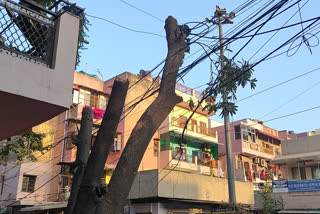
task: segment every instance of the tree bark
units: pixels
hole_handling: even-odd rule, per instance
[[[93,122],[93,113],[92,109],[86,108],[84,108],[82,112],[81,126],[80,129],[78,136],[75,143],[77,147],[76,160],[73,165],[73,169],[74,173],[72,182],[71,193],[70,197],[68,201],[68,205],[66,209],[65,210],[66,214],[71,214],[74,208],[79,190],[81,182],[89,155],[90,151],[91,143],[92,132]]]
[[[96,210],[95,214],[118,214],[122,213],[123,208],[127,201],[128,196],[139,166],[147,147],[155,132],[177,103],[181,102],[183,99],[175,94],[175,90],[176,80],[179,68],[182,64],[184,56],[184,52],[188,51],[189,47],[186,41],[187,35],[177,23],[176,19],[170,16],[169,16],[166,21],[165,27],[168,47],[168,52],[158,96],[143,114],[134,128],[128,140],[125,148],[117,165],[114,173],[108,186],[108,189],[102,203],[99,203]]]
[[[115,79],[111,94],[105,114],[96,139],[93,146],[85,171],[81,184],[81,188],[78,196],[75,208],[73,212],[75,214],[83,214],[94,213],[97,202],[99,198],[96,192],[101,185],[101,179],[103,176],[104,169],[108,154],[111,146],[114,142],[114,138],[124,105],[127,92],[128,88],[128,80]]]

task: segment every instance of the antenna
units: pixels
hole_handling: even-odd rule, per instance
[[[102,73],[101,74],[100,69],[97,69],[97,73],[101,76],[102,81],[104,81],[104,79]]]

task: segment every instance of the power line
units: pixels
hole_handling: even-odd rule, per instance
[[[281,108],[286,105],[292,101],[296,99],[307,92],[308,91],[320,84],[320,82],[317,82],[317,83],[306,89],[294,97],[282,104],[277,107],[273,110],[266,114],[262,116],[260,120],[265,117],[271,114],[277,110]]]
[[[125,26],[109,20],[105,18],[100,17],[88,14],[86,14],[86,16],[97,19],[110,23],[116,26],[120,27],[129,31],[131,31],[137,33],[147,34],[156,36],[164,38],[166,38],[165,36],[155,33],[144,31],[136,30]]]
[[[272,89],[289,82],[302,77],[309,74],[319,70],[320,68],[320,67],[315,69],[314,69],[310,71],[304,73],[295,77],[289,79],[275,85],[269,87],[263,90],[246,97],[239,100],[234,103],[238,103],[245,100],[255,96]]]
[[[281,116],[267,120],[263,121],[265,122],[268,122],[276,120],[287,117],[299,114],[313,110],[318,109],[320,108],[320,106],[317,106],[315,107],[303,110],[289,114]]]
[[[136,7],[123,0],[120,0],[120,1],[133,8],[150,16],[154,18],[155,19],[156,19],[161,22],[164,23],[165,21],[155,16],[150,13]]]

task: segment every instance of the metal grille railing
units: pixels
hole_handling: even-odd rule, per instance
[[[7,0],[0,0],[0,48],[12,53],[10,55],[19,57],[24,56],[31,60],[32,59],[39,62],[45,63],[46,65],[51,66],[53,51],[55,29],[54,26],[54,22],[38,9],[26,3],[22,3],[18,4]]]

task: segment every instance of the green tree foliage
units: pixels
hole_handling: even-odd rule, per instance
[[[261,193],[263,200],[263,211],[262,209],[263,214],[275,214],[280,210],[282,210],[284,206],[283,201],[282,199],[279,200],[275,198],[272,194],[272,187],[270,183],[266,183]]]
[[[250,84],[251,89],[255,89],[257,80],[256,78],[252,78],[253,72],[252,65],[249,64],[249,62],[243,60],[242,62],[238,61],[237,63],[225,57],[224,58],[225,65],[222,69],[217,76],[215,80],[211,80],[208,84],[208,86],[203,93],[204,97],[205,95],[210,94],[206,99],[206,104],[202,110],[208,110],[209,114],[218,110],[222,110],[220,116],[224,116],[224,113],[229,113],[232,117],[232,115],[236,114],[238,106],[234,103],[237,99],[236,95],[238,87],[243,88]],[[192,100],[189,101],[189,106],[191,109],[195,106]],[[217,103],[216,97],[221,96],[221,97]],[[227,99],[223,99],[224,96]]]
[[[44,147],[42,141],[42,139],[47,135],[40,133],[35,133],[33,132],[25,134],[14,137],[13,141],[6,142],[8,143],[2,147],[0,151],[0,157],[3,158],[8,157],[10,153],[11,152],[15,153],[17,161],[18,162],[27,159],[31,161],[37,161],[37,159],[34,155],[34,152],[41,152],[43,155],[45,151],[51,150],[52,146],[53,145],[51,145]]]

